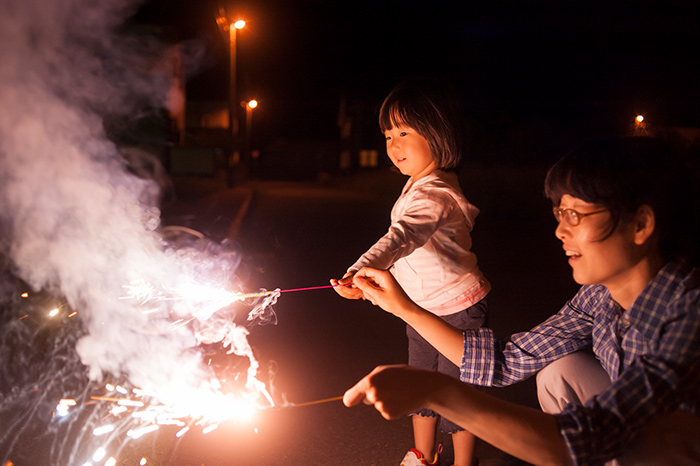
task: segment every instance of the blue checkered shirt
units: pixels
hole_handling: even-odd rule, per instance
[[[516,334],[504,341],[496,338],[490,329],[483,328],[464,331],[464,354],[461,367],[461,381],[486,386],[505,386],[529,377],[551,362],[575,351],[591,348],[612,381],[612,385],[582,406],[568,405],[556,418],[575,465],[601,464],[618,456],[648,421],[657,416],[681,408],[698,415],[700,404],[700,269],[691,269],[677,263],[669,263],[650,281],[631,307],[623,313],[606,288],[599,285],[586,285],[557,313],[530,331]]]

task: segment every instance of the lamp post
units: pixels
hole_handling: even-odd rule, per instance
[[[232,188],[233,182],[233,167],[240,161],[240,155],[238,149],[238,138],[239,128],[237,98],[236,63],[236,40],[237,30],[242,29],[245,25],[245,21],[241,20],[236,21],[228,24],[229,34],[230,62],[229,79],[230,77],[229,96],[229,125],[231,144],[231,151],[227,160],[227,185]]]

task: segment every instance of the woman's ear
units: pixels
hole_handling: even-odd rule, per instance
[[[655,230],[655,214],[651,206],[645,204],[645,205],[640,206],[635,215],[633,224],[634,228],[633,232],[635,244],[642,245],[651,237]]]

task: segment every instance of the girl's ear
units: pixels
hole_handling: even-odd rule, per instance
[[[647,241],[652,235],[655,230],[655,214],[651,206],[647,205],[640,206],[635,215],[633,224],[634,226],[634,238],[635,244],[641,245],[647,242]]]

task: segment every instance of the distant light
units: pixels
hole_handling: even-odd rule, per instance
[[[637,123],[642,123],[644,119],[644,116],[640,114],[641,115],[637,115],[636,119]]]
[[[252,109],[257,107],[258,106],[258,102],[257,101],[253,99],[248,102],[248,107]]]
[[[241,29],[244,27],[245,27],[246,22],[243,20],[239,20],[235,22],[234,21],[233,26],[237,29]]]

